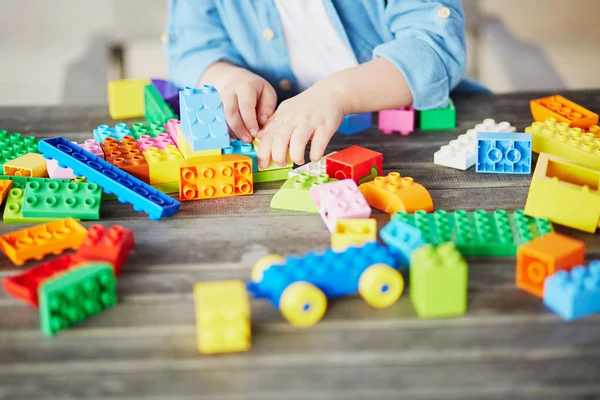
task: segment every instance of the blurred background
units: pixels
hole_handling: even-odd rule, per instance
[[[166,0],[1,0],[0,8],[0,105],[67,104],[93,105],[107,103],[106,82],[110,79],[149,77],[167,77],[167,70],[160,37],[166,21]],[[469,50],[468,75],[484,84],[497,93],[516,91],[600,88],[600,0],[463,0],[467,17],[467,34]]]

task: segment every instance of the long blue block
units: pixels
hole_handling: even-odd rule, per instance
[[[407,223],[403,222],[398,219],[393,219],[381,229],[379,234],[383,242],[393,251],[398,254],[400,261],[400,266],[409,267],[411,256],[414,251],[427,244],[421,231],[417,228]]]
[[[516,174],[530,174],[532,161],[532,138],[530,134],[522,133],[507,133],[485,132],[478,132],[478,154],[476,168],[476,172],[489,173]]]
[[[372,113],[361,113],[359,114],[350,114],[345,117],[337,131],[339,133],[345,135],[353,135],[361,132],[371,128],[372,124]]]
[[[85,176],[89,182],[95,183],[102,187],[107,194],[115,194],[120,202],[132,204],[135,211],[148,213],[150,219],[155,220],[168,217],[177,213],[181,203],[175,200],[138,179],[74,144],[62,137],[42,139],[39,143],[38,149],[43,156],[48,159],[54,159],[58,161],[59,166],[71,168],[77,176]]]

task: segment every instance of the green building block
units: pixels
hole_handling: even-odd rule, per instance
[[[29,153],[38,153],[37,147],[38,145],[38,140],[33,136],[23,136],[19,133],[14,133],[10,134],[5,130],[0,130],[0,174],[3,170],[3,166],[7,161],[11,161],[19,157]]]
[[[420,111],[420,129],[425,131],[428,130],[451,130],[456,128],[456,110],[453,102],[451,98],[447,107]]]
[[[264,171],[254,172],[253,175],[253,184],[277,181],[287,180],[292,167],[287,167],[289,168],[284,168]]]
[[[47,178],[31,177],[17,176],[1,175],[0,173],[0,180],[13,180],[13,188],[18,188],[25,189],[28,182],[69,182],[69,180]]]
[[[518,246],[553,231],[552,223],[544,218],[536,218],[525,216],[523,210],[518,210],[513,213],[509,213],[504,210],[498,210],[491,212],[480,210],[470,213],[464,210],[459,210],[453,213],[442,210],[437,210],[432,213],[418,211],[413,214],[402,212],[395,213],[392,218],[400,220],[417,228],[422,232],[424,240],[429,244],[436,245],[450,241],[454,243],[463,256],[516,256]]]
[[[435,247],[428,245],[422,247],[414,251],[411,257],[410,272],[410,298],[417,315],[421,318],[438,318],[458,316],[466,313],[467,303],[468,279],[468,265],[455,247],[453,243],[447,242]]]
[[[156,122],[160,124],[164,124],[171,119],[177,119],[176,115],[169,105],[162,97],[156,88],[152,83],[144,87],[145,118],[147,122]]]
[[[35,217],[27,218],[22,215],[22,205],[24,197],[24,189],[16,187],[14,187],[14,182],[12,187],[7,196],[3,216],[4,224],[30,224],[45,223],[61,219],[63,218],[33,218]]]
[[[140,122],[133,124],[130,128],[133,137],[138,141],[143,135],[147,135],[153,138],[159,137],[157,136],[162,133],[166,133],[163,123],[156,122],[152,122],[146,125]]]
[[[330,179],[327,174],[322,174],[315,177],[306,172],[294,177],[287,179],[279,190],[273,197],[270,204],[270,208],[305,212],[310,213],[319,213],[313,199],[309,196],[309,191],[312,186],[322,184],[337,180],[333,178]]]
[[[112,264],[99,262],[70,269],[54,278],[47,281],[41,285],[38,292],[39,302],[40,328],[45,336],[52,336],[61,330],[67,329],[112,306],[117,303],[116,280],[114,274]]]
[[[41,218],[49,217],[56,218],[65,218],[70,217],[85,220],[99,220],[100,216],[100,208],[102,192],[101,187],[94,183],[79,183],[72,181],[59,181],[52,180],[43,182],[37,181],[27,182],[24,194],[24,198],[22,206],[22,212],[24,217],[30,217]]]

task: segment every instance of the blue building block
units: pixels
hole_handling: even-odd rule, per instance
[[[544,294],[543,301],[545,305],[564,319],[568,321],[598,313],[600,313],[600,260],[590,262],[588,267],[582,266],[578,266],[569,271],[560,271],[547,278],[544,283]]]
[[[132,136],[132,133],[129,127],[124,123],[117,123],[114,127],[110,127],[107,125],[100,125],[93,130],[93,138],[98,144],[103,143],[106,138],[112,138],[121,142],[124,136]]]
[[[414,251],[427,244],[420,230],[413,226],[398,219],[394,219],[382,228],[380,232],[380,236],[383,241],[392,251],[396,253],[400,259],[399,262],[401,266],[408,267],[410,264],[411,256]]]
[[[230,140],[219,93],[213,86],[205,85],[200,89],[187,87],[179,93],[180,105],[181,130],[183,135],[186,139],[192,151],[196,151],[227,148],[230,144]]]
[[[71,168],[77,176],[85,176],[89,182],[95,183],[104,189],[104,193],[117,195],[119,202],[132,204],[135,211],[148,213],[150,219],[155,220],[168,217],[177,213],[180,207],[180,203],[138,179],[74,144],[62,137],[58,137],[41,140],[37,148],[46,159],[57,159],[59,166]]]
[[[489,173],[518,174],[530,174],[532,161],[532,138],[530,134],[522,133],[510,133],[478,132],[478,154],[476,168],[476,172]]]
[[[360,114],[350,114],[345,117],[337,131],[338,132],[344,135],[351,135],[356,134],[368,129],[372,127],[372,113],[362,113]]]
[[[222,154],[234,154],[243,155],[252,158],[252,172],[258,172],[258,154],[252,143],[244,143],[239,140],[231,140],[229,147],[222,148]]]

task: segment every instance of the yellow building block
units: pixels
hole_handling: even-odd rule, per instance
[[[43,178],[48,177],[46,165],[46,161],[42,155],[37,153],[28,153],[4,164],[4,175],[15,176],[37,177],[41,177]]]
[[[220,282],[199,282],[194,285],[194,294],[197,336],[197,344],[199,352],[205,354],[226,353],[247,351],[251,346],[251,317],[249,300],[244,281],[222,281]]]
[[[275,162],[271,161],[271,162],[267,168],[261,168],[259,165],[258,170],[260,172],[265,171],[276,170],[280,169],[291,168],[293,167],[293,163],[288,152],[288,156],[287,163],[284,167],[278,166]],[[254,138],[253,143],[254,148],[256,149],[257,153],[259,153],[260,139],[256,138]]]
[[[532,179],[524,211],[526,215],[547,218],[553,222],[587,232],[594,233],[600,224],[600,172],[574,164],[568,160],[542,153],[539,157]]]
[[[150,185],[173,182],[179,180],[179,169],[180,163],[185,159],[175,145],[167,145],[164,150],[160,150],[154,147],[149,147],[143,154],[149,165]]]
[[[178,141],[178,147],[181,153],[185,159],[189,159],[199,157],[212,156],[221,155],[221,149],[216,149],[197,151],[193,151],[187,142],[185,138],[181,132],[179,126],[177,131]]]
[[[535,122],[524,130],[532,135],[532,150],[537,153],[545,153],[566,159],[580,165],[598,170],[600,170],[600,134],[598,126],[593,126],[589,128],[590,132],[586,132],[579,128],[571,128],[568,123],[564,122],[559,123],[553,118],[549,118],[542,122]]]
[[[336,225],[335,229],[331,236],[331,241],[332,249],[337,252],[341,252],[352,246],[361,246],[369,242],[373,242],[377,240],[377,223],[375,219],[371,218],[369,219],[351,219],[339,220]]]
[[[121,80],[109,81],[108,86],[109,111],[112,118],[118,119],[143,117],[145,109],[144,102],[144,87],[152,82],[148,79],[135,79],[133,80]]]

